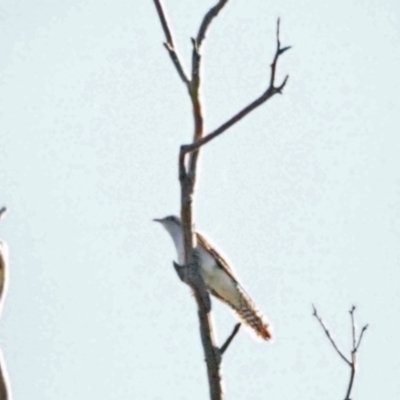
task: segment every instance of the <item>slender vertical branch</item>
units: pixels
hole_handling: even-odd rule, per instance
[[[351,363],[350,368],[350,376],[349,381],[344,400],[351,400],[350,396],[354,383],[355,376],[356,372],[356,368],[355,359],[354,362]]]
[[[180,77],[185,84],[189,90],[190,82],[188,78],[181,61],[178,53],[175,47],[172,34],[170,29],[165,11],[162,5],[161,0],[153,0],[160,20],[160,22],[166,38],[166,42],[163,44],[168,52],[172,62],[176,69]]]
[[[350,368],[350,375],[344,400],[351,400],[350,396],[354,385],[356,373],[357,363],[357,354],[363,335],[367,328],[368,324],[363,327],[357,340],[356,328],[354,314],[356,307],[352,306],[351,310],[349,311],[351,319],[352,329],[352,348],[350,354],[350,358],[347,358],[344,354],[339,348],[336,343],[333,339],[329,331],[318,314],[316,309],[313,304],[313,314],[319,322],[329,340],[334,348],[338,354],[342,359]]]
[[[352,333],[352,344],[354,350],[356,347],[356,329],[354,317],[355,306],[353,305],[350,311],[349,311],[351,319]]]
[[[193,142],[200,140],[203,136],[204,124],[200,90],[201,80],[201,55],[202,45],[206,36],[206,34],[213,20],[219,13],[229,0],[221,0],[206,13],[200,26],[196,39],[192,39],[192,44],[193,48],[192,53],[192,68],[191,91],[190,90],[194,120],[194,131]],[[200,154],[199,149],[197,149],[190,155],[189,166],[189,173],[194,181],[193,183],[195,186],[196,180],[197,164]]]
[[[191,271],[192,278],[196,278],[197,285],[191,285],[194,291],[196,300],[198,304],[198,310],[202,343],[205,352],[210,392],[210,396],[212,400],[221,400],[223,396],[220,367],[221,363],[221,355],[216,344],[214,332],[211,321],[210,310],[202,299],[201,292],[201,287],[204,285],[194,262],[194,258],[195,236],[193,230],[193,204],[196,180],[197,178],[197,164],[199,156],[199,150],[191,154],[188,165],[188,171],[185,170],[185,153],[180,152],[179,159],[179,173],[181,185],[181,217],[184,236],[184,243],[186,259],[186,264],[195,266]],[[207,29],[211,24],[202,22],[203,31],[202,36],[198,35],[199,40],[192,39],[192,72],[189,91],[192,108],[194,124],[194,130],[193,141],[201,139],[203,135],[204,125],[203,113],[201,99],[201,48]],[[208,18],[213,19],[212,15],[216,15],[222,7],[217,10],[214,6],[205,16],[204,21]]]
[[[363,337],[364,333],[368,327],[368,324],[366,324],[362,329],[359,337],[358,342],[355,348],[355,349],[357,352],[359,348]]]
[[[198,309],[201,338],[204,350],[210,391],[211,400],[221,400],[223,396],[220,371],[221,354],[216,344],[210,313],[210,301],[203,282],[198,270],[198,265],[194,249],[196,244],[196,240],[193,229],[193,204],[198,156],[198,151],[190,157],[187,171],[185,163],[186,154],[180,151],[179,158],[179,177],[181,185],[181,218],[184,237],[185,259],[186,269],[183,274],[183,279],[193,290]],[[200,29],[199,41],[192,40],[193,47],[192,58],[192,75],[190,81],[186,75],[174,46],[172,34],[167,21],[166,15],[160,0],[154,0],[158,15],[167,41],[165,45],[179,75],[188,88],[193,110],[194,126],[194,139],[203,137],[203,117],[200,93],[201,71],[201,44],[215,12],[212,8],[206,15]],[[177,273],[180,269],[176,267]]]

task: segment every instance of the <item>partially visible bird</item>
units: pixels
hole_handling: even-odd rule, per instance
[[[202,235],[196,232],[197,243],[196,250],[199,257],[199,271],[206,286],[210,293],[227,304],[232,308],[245,324],[252,328],[255,333],[264,340],[268,340],[272,337],[269,325],[258,310],[254,303],[238,281],[227,261],[222,256]],[[172,238],[178,254],[178,260],[179,264],[183,265],[185,261],[183,235],[180,218],[174,216],[168,216],[161,219],[153,219],[158,222],[165,228]]]
[[[0,312],[1,314],[2,307],[4,300],[7,284],[8,272],[7,268],[8,260],[8,249],[6,243],[0,240]]]
[[[0,314],[1,312],[3,304],[8,282],[8,247],[6,243],[0,240]],[[7,210],[6,207],[0,207],[0,221],[5,214]]]

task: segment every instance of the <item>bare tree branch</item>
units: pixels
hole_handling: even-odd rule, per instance
[[[283,48],[281,48],[280,37],[280,18],[278,18],[277,23],[276,36],[277,46],[275,55],[272,63],[271,66],[270,87],[274,87],[276,72],[277,63],[280,55],[281,55],[285,52],[291,48],[291,46],[287,46]],[[283,83],[283,87],[281,84],[281,88],[282,90],[284,85],[285,85],[288,78],[287,74]]]
[[[205,355],[211,400],[221,400],[223,396],[220,371],[221,354],[216,344],[210,315],[211,303],[203,281],[199,273],[195,252],[196,239],[192,228],[193,212],[192,208],[196,175],[196,169],[198,158],[198,151],[191,155],[189,162],[189,174],[186,170],[185,161],[185,154],[179,153],[179,178],[181,185],[181,217],[184,236],[185,260],[185,266],[183,267],[174,264],[175,269],[182,280],[192,288],[198,308],[201,337]],[[200,95],[200,69],[201,63],[200,48],[207,30],[213,17],[218,13],[222,6],[212,9],[207,13],[199,30],[198,41],[192,40],[193,47],[192,62],[192,75],[190,80],[186,75],[173,44],[173,38],[160,0],[154,0],[159,17],[167,40],[166,47],[175,66],[182,80],[187,86],[192,104],[194,121],[194,138],[201,138],[203,134],[203,119]]]
[[[233,331],[232,332],[226,340],[224,344],[221,346],[220,350],[221,356],[225,352],[232,341],[238,332],[241,326],[241,323],[237,323],[234,327]]]
[[[349,312],[351,317],[352,331],[352,347],[350,355],[351,361],[345,357],[336,344],[332,338],[328,330],[320,318],[314,305],[313,306],[313,316],[315,316],[324,330],[328,338],[335,349],[339,355],[346,363],[350,368],[350,376],[344,400],[351,400],[350,396],[353,388],[355,379],[357,363],[357,352],[362,340],[364,332],[367,330],[368,324],[363,327],[360,334],[357,342],[356,336],[357,337],[355,321],[354,314],[356,307],[352,306],[351,310]]]
[[[360,334],[357,345],[356,344],[355,349],[357,352],[360,346],[361,342],[361,341],[363,337],[364,333],[368,327],[368,324],[366,324],[362,329],[360,333]]]
[[[345,399],[343,400],[351,400],[350,395],[354,382],[356,370],[356,366],[353,362],[350,366],[351,371],[350,373],[350,377],[347,390],[346,392]]]
[[[195,251],[196,243],[193,226],[193,206],[198,162],[200,151],[200,147],[225,131],[231,126],[274,95],[281,92],[288,79],[288,75],[279,86],[275,87],[275,78],[277,63],[280,55],[284,53],[290,47],[281,48],[279,38],[279,19],[277,26],[277,49],[271,67],[270,87],[257,99],[212,133],[204,137],[204,122],[201,98],[201,50],[209,28],[213,20],[228,2],[228,0],[220,0],[205,14],[196,37],[192,42],[192,64],[190,80],[185,72],[174,45],[173,38],[161,0],[154,0],[158,15],[167,41],[165,45],[169,53],[170,57],[182,80],[187,86],[191,100],[194,124],[193,144],[182,146],[179,155],[179,177],[181,188],[181,219],[184,238],[185,260],[184,267],[174,263],[174,267],[179,277],[192,288],[197,303],[202,341],[206,360],[211,400],[219,400],[223,399],[220,370],[221,357],[228,347],[239,330],[240,324],[236,325],[233,331],[224,344],[220,349],[216,346],[210,315],[211,303],[203,281],[198,271],[198,262]],[[189,153],[188,163],[186,157]]]
[[[206,35],[208,29],[212,21],[218,14],[226,4],[229,0],[220,0],[220,1],[206,13],[200,26],[196,40],[197,44],[197,45],[201,45]]]
[[[356,348],[356,330],[354,318],[354,313],[356,306],[355,308],[354,304],[349,312],[351,317],[352,333],[352,343],[353,349]]]
[[[188,78],[176,49],[175,48],[173,38],[163,6],[161,0],[154,0],[154,2],[165,36],[167,41],[163,44],[167,50],[174,65],[180,77],[187,87],[190,90],[190,82]]]
[[[206,13],[200,26],[196,39],[192,39],[192,44],[193,48],[192,55],[192,71],[191,88],[190,92],[192,104],[195,125],[194,130],[193,142],[200,140],[203,136],[204,132],[204,125],[200,91],[201,77],[201,48],[207,32],[213,20],[219,13],[228,1],[229,0],[221,0]],[[188,171],[195,183],[196,180],[197,162],[200,154],[197,148],[190,156]]]
[[[325,325],[321,318],[318,314],[316,309],[314,305],[312,305],[313,307],[313,316],[315,316],[319,322],[324,331],[331,343],[334,348],[341,358],[350,366],[351,366],[351,361],[348,360],[344,355],[342,351],[341,351],[336,343],[332,337],[329,331]]]
[[[181,152],[186,153],[194,152],[204,145],[223,133],[232,126],[246,116],[255,109],[267,101],[276,94],[281,94],[288,80],[289,76],[287,75],[279,86],[275,87],[275,82],[277,63],[280,55],[281,55],[292,47],[289,46],[282,48],[281,47],[279,36],[279,31],[280,21],[278,18],[277,27],[277,47],[271,67],[271,73],[269,86],[263,94],[228,120],[215,130],[200,139],[195,140],[192,144],[181,146]]]

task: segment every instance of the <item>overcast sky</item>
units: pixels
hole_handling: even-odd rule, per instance
[[[162,45],[164,38],[152,1],[0,0],[0,206],[7,205],[10,211],[0,226],[0,235],[10,246],[10,287],[1,322],[0,342],[7,364],[15,400],[160,399],[206,399],[208,389],[194,301],[189,289],[179,282],[170,264],[176,256],[171,239],[151,218],[180,213],[177,161],[178,147],[192,138],[192,123],[189,99]],[[274,98],[204,149],[195,208],[196,224],[227,254],[244,286],[270,321],[276,338],[271,345],[257,341],[242,329],[224,357],[223,370],[227,399],[343,400],[349,376],[348,368],[334,352],[312,314],[311,302],[315,304],[344,351],[349,351],[351,341],[348,309],[355,303],[358,325],[370,324],[361,347],[354,400],[400,399],[400,287],[400,103],[400,3],[396,0],[315,0],[297,1],[231,0],[212,26],[204,47],[203,93],[207,131],[214,129],[264,91],[269,81],[269,66],[274,53],[276,18],[281,17],[282,44],[294,46],[279,62],[278,79],[291,75],[283,95]],[[195,35],[202,17],[214,0],[164,1],[185,66],[190,67],[190,37]],[[214,317],[220,344],[237,321],[228,308],[214,300]]]

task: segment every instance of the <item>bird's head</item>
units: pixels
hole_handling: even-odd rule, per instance
[[[175,233],[180,232],[181,232],[181,224],[180,219],[176,216],[171,215],[160,219],[153,219],[153,221],[160,223],[173,237]]]

